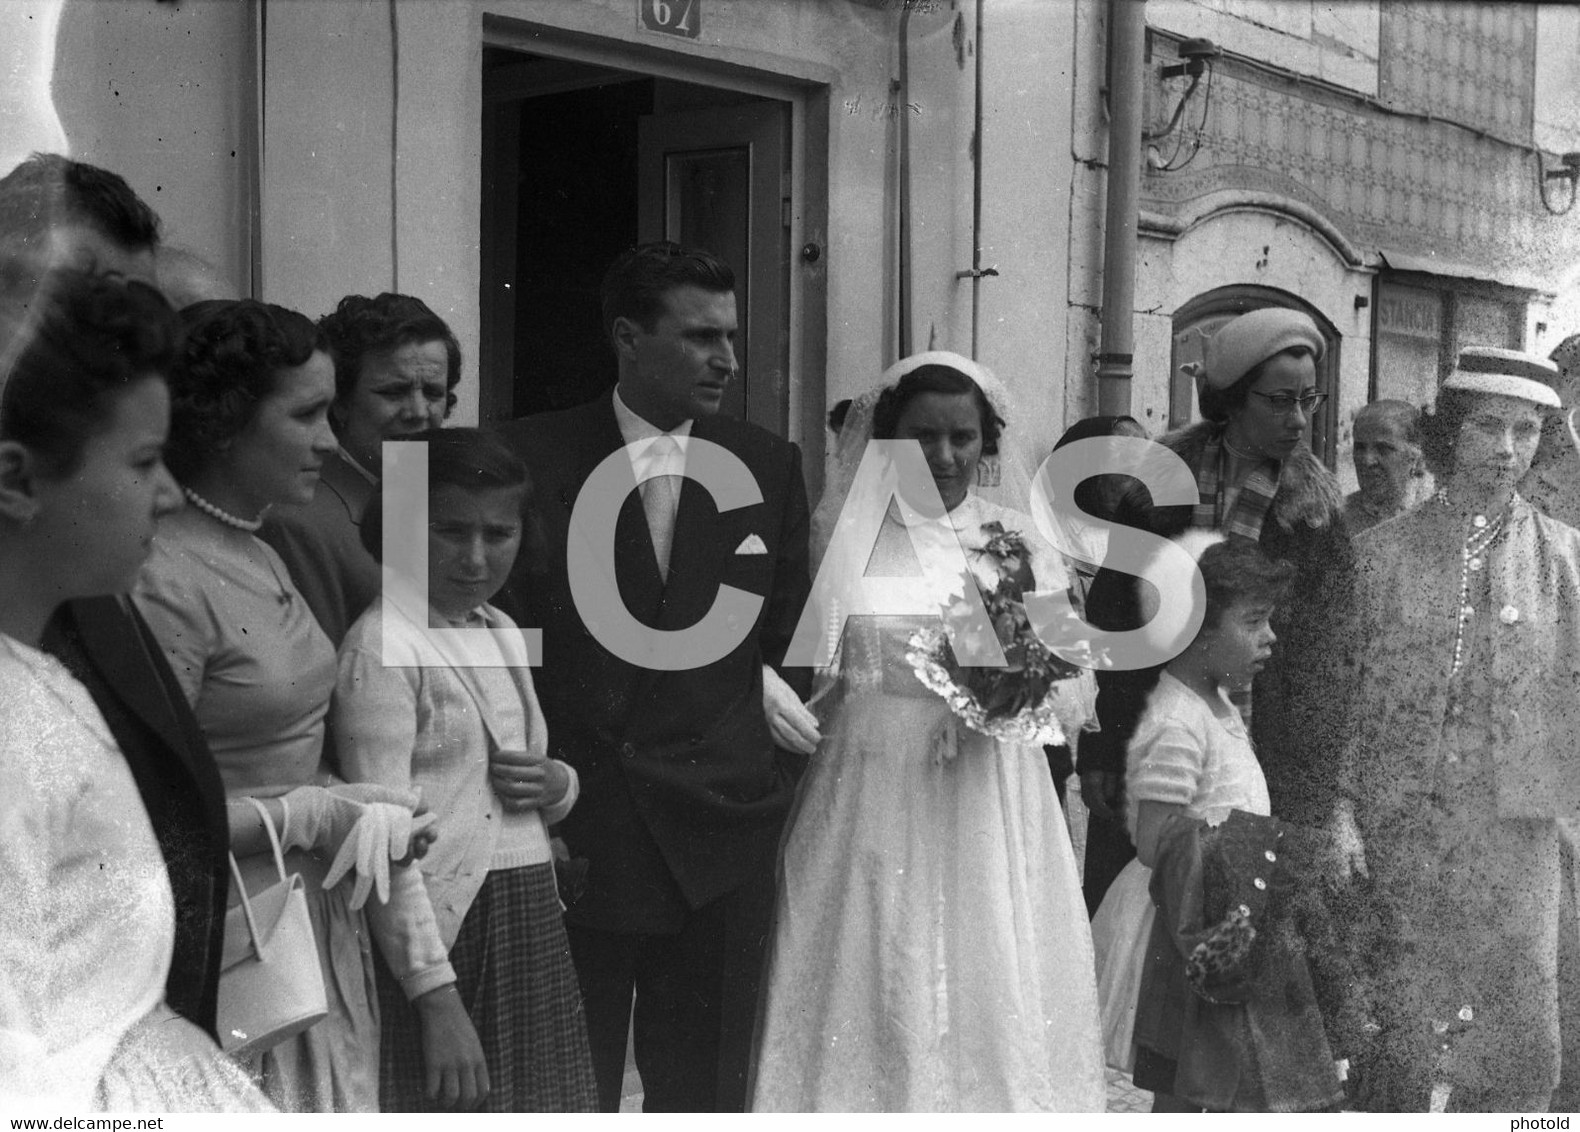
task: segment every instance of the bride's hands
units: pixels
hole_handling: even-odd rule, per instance
[[[765,714],[771,734],[778,745],[798,754],[811,756],[822,739],[816,718],[795,692],[771,666],[764,664],[763,669],[763,693]]]

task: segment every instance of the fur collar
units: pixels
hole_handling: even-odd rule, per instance
[[[1303,440],[1300,445],[1282,464],[1278,487],[1270,512],[1282,528],[1292,530],[1299,526],[1321,528],[1336,525],[1343,508],[1343,498],[1336,478],[1315,456]],[[1203,454],[1210,436],[1216,426],[1210,422],[1199,422],[1161,437],[1159,442],[1177,454],[1195,471]]]

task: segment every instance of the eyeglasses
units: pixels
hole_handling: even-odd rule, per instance
[[[1251,389],[1253,395],[1263,398],[1276,415],[1283,416],[1292,415],[1296,407],[1309,416],[1313,414],[1328,398],[1329,394],[1322,392],[1315,392],[1297,396],[1288,393],[1266,394]]]

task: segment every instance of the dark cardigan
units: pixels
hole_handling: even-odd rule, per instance
[[[1293,588],[1272,619],[1277,640],[1272,661],[1257,678],[1253,690],[1252,740],[1267,780],[1274,815],[1288,822],[1319,826],[1329,819],[1347,777],[1344,762],[1354,697],[1354,677],[1343,647],[1354,635],[1356,623],[1356,560],[1342,516],[1343,499],[1335,478],[1303,443],[1282,465],[1278,489],[1262,527],[1260,545],[1271,558],[1290,561],[1298,570]],[[1098,673],[1097,710],[1101,731],[1082,737],[1080,769],[1124,773],[1127,747],[1159,669],[1127,673]],[[1121,630],[1140,626],[1137,578],[1106,569],[1095,578],[1087,602],[1088,620],[1100,629]],[[1190,527],[1192,506],[1154,506],[1149,492],[1138,484],[1120,501],[1115,520],[1171,539]],[[1159,441],[1198,471],[1214,424],[1200,423],[1165,436]]]

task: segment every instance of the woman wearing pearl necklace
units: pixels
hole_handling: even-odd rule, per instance
[[[1546,417],[1560,410],[1556,366],[1537,356],[1489,348],[1466,348],[1422,423],[1424,456],[1442,488],[1434,499],[1360,537],[1363,689],[1349,792],[1354,797],[1381,930],[1371,957],[1381,1038],[1368,1072],[1368,1106],[1378,1111],[1425,1111],[1446,1085],[1450,1111],[1546,1111],[1560,1069],[1557,957],[1560,923],[1559,825],[1580,818],[1580,778],[1574,771],[1575,738],[1580,730],[1580,533],[1536,511],[1514,489],[1532,462]]]
[[[383,899],[391,879],[390,860],[408,855],[414,794],[335,783],[324,762],[325,720],[335,677],[335,654],[276,552],[254,535],[269,506],[310,500],[324,460],[337,446],[326,417],[334,387],[333,370],[320,333],[305,316],[277,306],[247,300],[198,303],[182,312],[187,337],[171,376],[171,434],[166,458],[190,505],[166,521],[134,592],[201,724],[234,808],[249,797],[265,799],[288,850],[287,869],[304,877],[329,996],[329,1018],[262,1054],[258,1069],[269,1097],[289,1111],[377,1111],[378,1030],[368,935],[361,909],[371,885]],[[241,856],[242,877],[253,891],[272,880],[275,866],[269,853]],[[339,884],[338,849],[359,830],[375,832],[351,842],[369,847],[346,884]],[[395,884],[410,870],[395,869]]]

